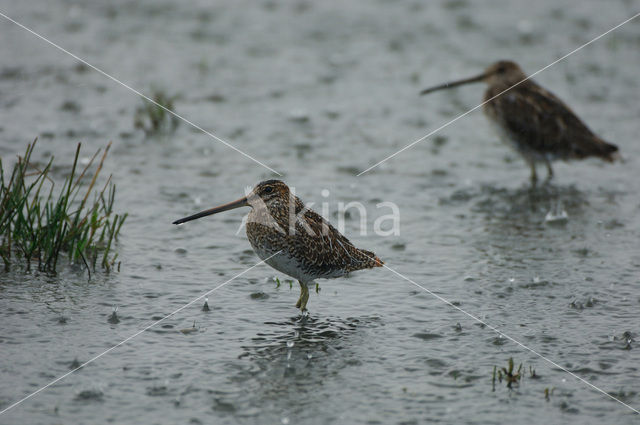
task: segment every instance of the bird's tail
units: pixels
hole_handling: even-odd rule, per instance
[[[599,156],[604,160],[609,162],[613,162],[617,160],[621,160],[621,156],[619,152],[618,146],[612,144],[600,139],[599,142]]]
[[[381,259],[377,256],[373,252],[365,250],[361,250],[362,253],[370,260],[369,265],[368,263],[369,268],[378,267],[382,267],[384,263]]]

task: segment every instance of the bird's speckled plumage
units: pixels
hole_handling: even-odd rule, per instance
[[[344,236],[327,221],[315,212],[305,207],[302,201],[291,193],[287,185],[279,180],[268,180],[257,185],[252,193],[258,196],[261,202],[256,203],[249,214],[246,226],[248,240],[261,258],[265,258],[281,250],[284,255],[295,260],[298,264],[296,279],[307,281],[319,278],[333,278],[342,276],[353,271],[380,266],[382,262],[371,252],[358,249]],[[278,269],[276,257],[266,262]]]
[[[606,142],[592,132],[586,125],[568,106],[552,93],[543,88],[527,77],[518,65],[511,61],[499,61],[487,68],[483,74],[468,79],[445,84],[424,90],[422,94],[445,88],[449,88],[464,84],[483,81],[489,84],[484,96],[484,113],[498,128],[505,141],[518,151],[530,165],[532,172],[532,180],[536,180],[535,163],[544,162],[547,166],[550,178],[553,174],[550,161],[558,159],[562,160],[581,159],[593,156],[610,162],[616,158],[618,149],[615,145]]]
[[[260,183],[244,198],[229,204],[214,208],[174,222],[178,224],[207,215],[242,206],[251,206],[246,225],[246,232],[253,249],[261,259],[274,268],[298,280],[301,287],[301,295],[297,305],[304,312],[308,298],[308,285],[318,278],[334,278],[343,276],[352,271],[382,266],[383,262],[372,252],[356,248],[350,241],[321,216],[306,207],[300,199],[293,194],[284,182],[277,180],[268,180]]]

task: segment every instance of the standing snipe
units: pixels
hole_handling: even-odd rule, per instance
[[[305,207],[302,201],[292,193],[284,182],[277,180],[268,180],[260,183],[246,196],[235,201],[177,220],[172,224],[178,224],[220,212],[249,205],[252,209],[246,222],[246,232],[251,245],[258,256],[275,269],[298,280],[301,288],[301,295],[296,305],[304,314],[309,296],[308,285],[318,278],[334,278],[343,276],[352,271],[382,266],[383,262],[372,252],[356,248],[349,240],[318,214]]]
[[[581,159],[593,156],[612,162],[617,156],[618,147],[603,140],[592,132],[573,112],[568,106],[553,94],[543,88],[527,77],[516,63],[509,61],[500,61],[488,67],[482,74],[469,78],[443,84],[423,90],[422,95],[442,89],[446,89],[474,82],[484,82],[489,84],[484,96],[484,111],[489,120],[496,124],[504,141],[508,142],[516,151],[522,155],[531,168],[531,178],[534,183],[537,179],[535,163],[543,162],[547,165],[549,179],[553,176],[551,161],[558,159],[564,160]]]

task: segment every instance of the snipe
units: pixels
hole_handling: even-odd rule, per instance
[[[584,123],[568,106],[552,93],[543,88],[527,77],[518,65],[511,61],[499,61],[488,67],[482,74],[466,79],[450,82],[422,90],[422,95],[443,89],[447,89],[470,83],[483,82],[489,84],[484,96],[484,111],[489,120],[496,125],[504,141],[511,145],[525,160],[531,168],[531,179],[534,183],[537,179],[536,163],[546,163],[549,179],[554,175],[550,161],[580,159],[594,156],[610,162],[617,158],[618,147],[605,141],[591,131]]]
[[[328,222],[319,215],[306,207],[300,199],[296,197],[284,182],[277,180],[268,180],[260,183],[246,196],[235,201],[177,220],[172,224],[181,224],[194,219],[245,206],[251,207],[246,224],[246,234],[256,254],[273,268],[298,280],[301,288],[301,295],[296,305],[304,314],[309,296],[308,286],[316,279],[341,277],[352,271],[382,266],[383,262],[372,252],[356,248],[352,243]]]

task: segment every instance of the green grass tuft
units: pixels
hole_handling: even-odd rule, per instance
[[[155,88],[150,96],[156,104],[145,99],[143,104],[136,109],[134,117],[134,126],[143,130],[149,136],[162,133],[171,133],[176,129],[180,121],[178,117],[167,111],[169,110],[174,111],[174,103],[178,96],[170,96],[162,90]]]
[[[81,144],[78,144],[70,172],[56,196],[56,184],[50,176],[54,157],[41,169],[31,162],[31,158],[37,139],[28,145],[24,156],[20,157],[6,180],[2,161],[0,157],[0,254],[6,271],[10,270],[14,258],[24,261],[27,270],[31,270],[35,264],[40,271],[55,273],[63,252],[71,263],[82,261],[89,271],[98,264],[108,272],[121,263],[116,263],[117,255],[113,253],[114,243],[128,214],[113,214],[116,188],[109,177],[101,190],[95,187],[97,179],[109,150],[110,144],[105,149],[94,171],[90,170],[99,154],[99,149],[83,169],[79,169],[78,164]]]

